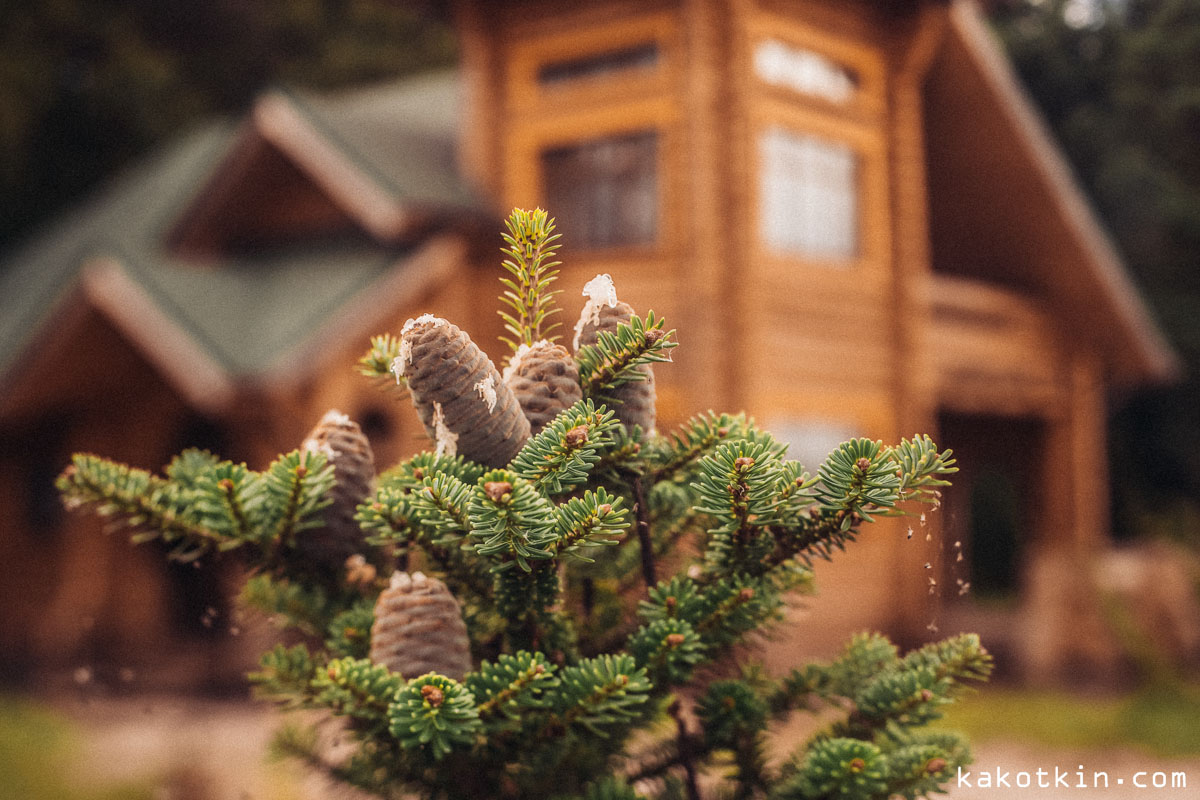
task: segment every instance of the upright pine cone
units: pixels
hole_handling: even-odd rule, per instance
[[[301,450],[322,452],[333,466],[335,482],[332,492],[333,502],[323,510],[323,523],[321,527],[301,532],[297,544],[302,553],[319,565],[340,571],[349,557],[367,550],[362,532],[354,517],[356,507],[372,493],[375,479],[374,457],[369,442],[357,423],[337,410],[329,410],[302,442]]]
[[[613,390],[609,395],[614,402],[609,404],[616,416],[628,430],[639,424],[645,432],[654,431],[656,423],[656,395],[654,375],[651,365],[647,364],[638,368],[645,379],[626,383]],[[577,333],[575,343],[576,355],[583,346],[596,344],[600,330],[615,334],[619,323],[628,325],[634,314],[633,308],[627,303],[615,300],[615,293],[611,296],[614,304],[593,299],[586,304],[576,329]]]
[[[372,627],[369,658],[372,662],[385,666],[409,679],[434,672],[459,681],[472,667],[467,633],[457,601],[441,581],[418,572],[411,574],[399,571],[392,574],[390,586],[380,594],[375,607],[375,621]]]
[[[442,319],[426,315],[406,322],[401,337],[401,354],[393,365],[394,372],[406,378],[413,402],[428,433],[436,441],[438,452],[450,455],[457,454],[490,467],[503,467],[518,453],[530,434],[530,427],[515,397],[490,360],[458,327]]]
[[[582,398],[577,364],[566,348],[542,339],[529,346],[521,345],[504,373],[504,381],[512,390],[524,414],[529,421],[532,435],[536,435],[560,413]]]

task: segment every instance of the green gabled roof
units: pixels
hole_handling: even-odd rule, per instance
[[[95,192],[86,201],[53,222],[29,242],[0,261],[0,375],[4,374],[55,309],[56,302],[72,288],[82,265],[92,258],[111,253],[114,248],[157,260],[161,244],[158,237],[197,182],[205,178],[231,141],[233,127],[227,123],[215,123],[184,137],[148,157]]]
[[[460,176],[456,158],[460,95],[457,70],[437,72],[349,94],[328,95],[288,90],[279,90],[308,121],[397,201],[452,208],[480,209],[479,199]]]
[[[0,262],[0,384],[47,326],[52,326],[59,302],[79,286],[85,265],[101,261],[117,267],[166,320],[233,380],[251,378],[276,368],[327,320],[382,278],[416,266],[404,263],[423,243],[382,243],[363,236],[277,248],[254,257],[222,257],[195,263],[169,252],[165,243],[176,220],[220,166],[240,134],[232,122],[214,123],[173,142],[124,173]],[[336,147],[399,202],[416,207],[479,207],[453,170],[454,75],[409,80],[365,92],[329,97],[289,92],[288,96],[330,146]]]

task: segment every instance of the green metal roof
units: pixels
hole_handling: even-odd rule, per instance
[[[461,177],[456,163],[456,139],[458,131],[460,97],[457,72],[452,70],[433,73],[396,83],[344,95],[327,95],[281,90],[299,112],[331,142],[335,144],[395,199],[436,206],[478,209],[480,204]]]
[[[83,265],[99,257],[115,261],[173,323],[234,378],[250,377],[266,370],[304,342],[319,324],[376,280],[404,267],[404,258],[421,243],[384,244],[364,236],[335,241],[298,243],[245,257],[221,257],[195,264],[166,250],[166,237],[177,218],[220,164],[237,137],[234,124],[221,121],[180,138],[126,172],[0,262],[0,379],[7,373],[44,325],[52,325],[56,302],[74,287]],[[453,139],[456,117],[454,74],[445,72],[367,91],[331,97],[284,92],[323,136],[398,201],[429,208],[479,208],[453,169]]]

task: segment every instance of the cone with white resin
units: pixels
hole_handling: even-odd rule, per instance
[[[301,552],[318,564],[340,571],[348,558],[365,550],[363,533],[354,518],[356,507],[373,492],[375,477],[375,467],[372,448],[358,425],[336,409],[326,413],[303,441],[300,450],[322,452],[333,466],[335,482],[332,491],[332,503],[322,510],[322,526],[299,533],[297,545]]]
[[[505,370],[504,381],[512,390],[524,414],[530,423],[532,435],[536,435],[560,413],[582,398],[577,364],[566,348],[542,339],[531,345],[522,345]]]
[[[489,467],[503,467],[518,453],[530,434],[530,427],[515,397],[489,358],[456,326],[442,319],[427,315],[406,322],[401,335],[401,354],[393,363],[393,371],[406,379],[418,415],[441,454],[460,455]]]
[[[441,581],[418,572],[412,574],[397,572],[392,575],[390,586],[380,594],[375,607],[375,619],[371,633],[369,660],[411,679],[432,672],[460,681],[472,668],[467,631],[457,601]]]
[[[588,299],[575,330],[575,350],[577,355],[582,346],[597,344],[599,332],[603,331],[615,334],[619,324],[628,325],[634,314],[633,308],[627,303],[617,300],[615,289],[608,275],[599,275],[584,287],[583,292]],[[640,425],[645,432],[655,431],[656,422],[656,395],[654,374],[650,365],[646,364],[636,368],[644,379],[631,381],[613,389],[606,394],[613,401],[610,406],[627,430],[631,430],[634,425]]]

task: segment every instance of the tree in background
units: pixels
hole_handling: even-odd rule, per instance
[[[343,87],[452,63],[455,51],[450,29],[390,0],[213,0],[11,0],[0,5],[0,251],[40,221],[155,144],[214,114],[241,112],[264,87],[278,82],[314,88]]]
[[[1179,385],[1140,393],[1121,407],[1113,420],[1111,452],[1117,535],[1164,534],[1196,541],[1200,520],[1200,297],[1200,3],[1195,0],[1009,0],[997,6],[993,19],[1023,80],[1048,121],[1182,357],[1187,373]]]

